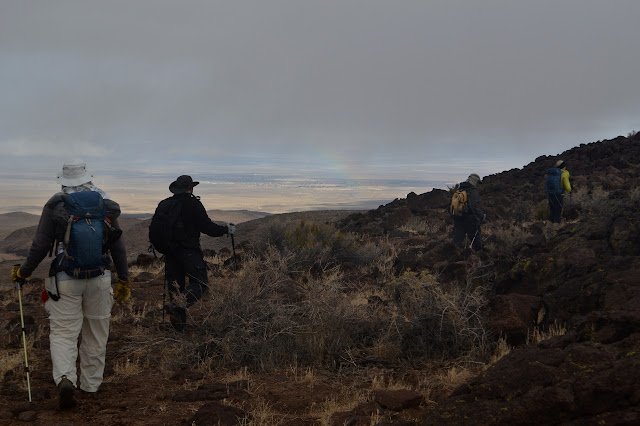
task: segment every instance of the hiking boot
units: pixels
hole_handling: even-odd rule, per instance
[[[186,311],[184,308],[177,306],[172,302],[170,302],[164,306],[165,311],[169,316],[170,321],[175,330],[179,332],[183,331],[186,324]]]
[[[80,389],[80,395],[81,399],[97,399],[98,395],[98,393],[97,391],[91,392],[86,391],[82,389]]]
[[[60,392],[59,407],[62,410],[66,410],[72,408],[76,405],[76,401],[74,398],[74,394],[75,388],[70,380],[66,376],[62,376],[62,378],[58,385],[59,391]]]

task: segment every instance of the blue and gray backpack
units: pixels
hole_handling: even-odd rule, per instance
[[[106,207],[102,197],[97,191],[85,191],[65,195],[64,200],[65,208],[68,213],[67,225],[64,237],[64,251],[59,255],[58,268],[74,278],[92,278],[103,274],[105,269],[109,267],[111,260],[106,253],[105,241],[105,228],[110,227],[106,213]]]
[[[558,195],[563,193],[564,191],[561,184],[562,170],[558,168],[549,168],[547,174],[545,182],[545,193]]]

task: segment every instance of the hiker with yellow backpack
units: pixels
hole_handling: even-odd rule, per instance
[[[469,238],[471,247],[476,251],[482,250],[482,240],[480,227],[486,216],[479,207],[479,201],[480,197],[476,186],[482,181],[478,174],[472,173],[467,180],[459,184],[457,189],[453,195],[450,206],[450,213],[454,221],[453,238],[452,240],[455,245],[462,247],[466,235]]]

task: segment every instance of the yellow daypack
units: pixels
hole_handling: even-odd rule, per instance
[[[459,189],[453,194],[450,206],[450,214],[453,216],[465,216],[469,212],[469,208],[467,194],[466,190]]]

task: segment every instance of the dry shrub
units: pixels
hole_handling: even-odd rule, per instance
[[[335,268],[318,278],[306,277],[298,282],[291,279],[290,262],[295,259],[295,253],[281,252],[272,247],[263,257],[247,259],[244,268],[236,275],[220,282],[201,302],[191,307],[189,311],[198,335],[176,347],[175,362],[213,369],[235,369],[245,367],[252,369],[286,368],[292,365],[302,368],[319,366],[333,368],[344,366],[356,367],[371,362],[395,363],[401,360],[410,362],[431,357],[453,356],[484,357],[488,346],[479,311],[485,300],[484,290],[467,285],[446,290],[436,282],[433,276],[408,274],[377,287],[378,298],[371,303],[364,294],[372,294],[371,288],[350,291]]]
[[[287,230],[285,234],[287,243],[286,251],[293,253],[292,265],[297,271],[322,270],[334,267],[346,262],[361,264],[370,262],[374,259],[363,257],[359,251],[355,236],[338,231],[332,225],[313,223],[302,221],[296,226]]]
[[[6,373],[10,371],[16,371],[24,365],[24,353],[22,348],[19,350],[3,350],[0,356],[0,377],[5,377]]]
[[[163,354],[148,353],[167,370],[183,365],[210,370],[249,368],[254,371],[283,368],[340,368],[344,366],[357,367],[374,362],[390,364],[420,362],[431,357],[480,358],[485,359],[488,352],[485,332],[479,312],[485,301],[485,291],[471,282],[444,288],[433,275],[407,273],[396,278],[390,273],[394,255],[393,246],[387,241],[363,242],[348,234],[338,233],[332,226],[300,223],[287,233],[284,248],[268,245],[260,252],[245,256],[242,269],[223,279],[213,279],[210,284],[211,291],[199,302],[189,308],[188,326],[194,333],[188,340],[182,336],[162,341]],[[351,263],[349,275],[358,267],[357,275],[375,275],[375,282],[346,282],[341,267],[346,261]],[[146,345],[157,345],[161,338],[154,336],[145,343],[144,336],[130,336],[138,352]],[[468,271],[468,277],[474,277],[473,271]]]
[[[248,366],[252,368],[271,368],[297,364],[304,366],[323,364],[334,366],[344,362],[351,362],[355,355],[349,353],[354,348],[365,348],[368,342],[372,342],[382,324],[378,321],[371,321],[364,308],[352,305],[348,296],[343,292],[340,281],[309,281],[306,285],[295,283],[285,275],[287,258],[276,252],[265,264],[257,260],[234,279],[228,280],[216,292],[216,297],[205,301],[203,308],[209,312],[201,326],[203,334],[202,339],[192,353],[192,360],[219,363],[226,367],[235,366]]]
[[[494,236],[495,240],[493,244],[495,248],[499,248],[508,251],[512,251],[522,245],[530,233],[524,226],[518,225],[513,225],[503,222],[497,222],[490,227],[492,228],[487,227],[484,231],[488,241],[490,240],[489,236]]]
[[[260,228],[254,243],[257,252],[262,253],[266,252],[269,248],[274,248],[280,251],[284,250],[286,246],[286,235],[287,227],[286,223],[278,222],[269,222],[267,225]]]
[[[318,276],[324,271],[346,263],[357,265],[366,265],[377,261],[383,251],[375,244],[363,244],[353,234],[340,232],[332,225],[303,221],[296,224],[274,223],[261,229],[255,251],[265,258],[269,257],[270,252],[277,251],[282,253],[289,258],[288,264],[289,274],[302,277],[310,272]]]
[[[411,358],[423,356],[457,358],[464,356],[471,359],[484,358],[488,350],[489,343],[480,312],[487,300],[486,291],[483,287],[474,287],[471,282],[446,288],[441,285],[431,276],[417,275],[410,272],[400,277],[392,286],[400,320],[397,321],[398,336],[403,356]]]
[[[435,221],[415,216],[412,216],[407,222],[407,223],[399,228],[400,230],[415,234],[421,235],[432,234],[439,232],[443,225],[442,221]]]
[[[601,186],[595,186],[590,190],[583,187],[577,188],[568,198],[565,194],[565,204],[569,204],[584,215],[606,215],[612,213],[615,208],[615,201],[610,198],[610,193],[602,188]]]
[[[543,200],[536,204],[533,213],[533,219],[538,221],[547,220],[549,216],[549,207],[548,202],[547,200]]]
[[[522,200],[518,200],[520,201],[516,202],[511,212],[513,219],[517,222],[524,222],[531,221],[535,214],[535,210],[536,206],[534,203]]]

